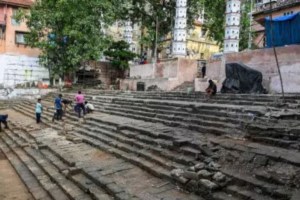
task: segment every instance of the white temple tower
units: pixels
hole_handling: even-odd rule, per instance
[[[133,40],[133,31],[132,22],[130,21],[125,21],[124,34],[124,40],[130,45],[130,49],[132,52]]]
[[[241,0],[227,0],[226,11],[226,25],[225,32],[224,49],[224,53],[231,52],[238,52],[239,50],[239,44],[240,24],[240,14],[241,4]]]
[[[186,31],[187,25],[187,0],[177,0],[176,3],[176,12],[175,23],[172,48],[172,52],[173,56],[186,56],[187,48],[186,50],[186,45],[187,29]]]

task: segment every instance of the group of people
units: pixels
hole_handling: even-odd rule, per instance
[[[72,105],[73,101],[72,100],[64,99],[62,98],[62,94],[60,94],[55,98],[54,102],[55,112],[53,116],[52,121],[57,120],[62,120],[63,115],[66,111],[69,106],[74,106]],[[81,92],[79,90],[75,97],[75,100],[76,104],[74,108],[74,110],[78,115],[79,118],[81,118],[81,112],[83,112],[83,116],[84,115],[88,113],[92,113],[94,110],[94,106],[90,103],[86,101],[84,96]],[[41,103],[41,101],[40,97],[37,101],[35,109],[36,115],[36,122],[39,123],[41,122],[41,115],[43,111],[43,107]]]

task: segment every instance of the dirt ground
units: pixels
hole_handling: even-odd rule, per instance
[[[0,200],[33,200],[33,198],[23,183],[14,169],[4,155],[0,149]],[[9,110],[1,110],[1,113],[12,115],[16,120],[22,116],[16,113]]]
[[[1,151],[0,152],[0,199],[3,200],[33,200],[33,197],[29,194],[27,189],[23,183],[22,182],[18,175],[5,157]]]

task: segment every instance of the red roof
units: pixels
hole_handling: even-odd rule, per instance
[[[1,4],[6,4],[15,6],[24,7],[29,7],[33,4],[33,0],[1,0],[0,3]]]

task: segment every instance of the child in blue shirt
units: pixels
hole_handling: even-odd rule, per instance
[[[41,122],[41,116],[43,109],[43,107],[41,103],[41,99],[39,98],[36,104],[35,110],[36,114],[36,122],[39,123]]]

